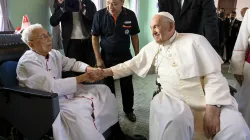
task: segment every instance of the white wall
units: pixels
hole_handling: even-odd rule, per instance
[[[236,12],[237,14],[237,19],[242,20],[241,13],[240,15],[240,10],[245,7],[250,7],[250,0],[237,0]]]

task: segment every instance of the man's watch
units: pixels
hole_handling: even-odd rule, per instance
[[[214,105],[218,108],[221,108],[221,105]]]

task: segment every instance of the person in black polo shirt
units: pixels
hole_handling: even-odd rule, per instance
[[[102,9],[97,12],[94,17],[92,28],[92,41],[96,59],[97,61],[97,66],[102,68],[106,67],[110,67],[115,65],[126,61],[131,59],[132,57],[130,50],[130,37],[131,39],[135,54],[136,56],[139,52],[139,41],[138,34],[140,31],[136,17],[134,12],[128,9],[123,7],[124,0],[107,0],[107,8]],[[127,116],[130,121],[135,122],[137,118],[133,112],[133,102],[134,93],[132,81],[132,75],[124,78],[120,79],[121,93],[122,93],[123,109]],[[111,91],[115,94],[114,80],[113,77],[108,77],[105,79],[107,86],[110,86]],[[101,37],[100,45],[102,49],[100,54],[99,43],[99,37]]]

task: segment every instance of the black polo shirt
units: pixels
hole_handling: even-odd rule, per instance
[[[100,45],[103,51],[108,54],[120,54],[128,52],[130,52],[129,47],[130,49],[130,36],[138,34],[140,31],[138,23],[136,16],[134,12],[128,9],[123,7],[122,11],[115,21],[115,18],[108,12],[107,8],[102,9],[97,12],[96,13],[94,17],[92,28],[92,35],[95,36],[101,36],[101,38]]]

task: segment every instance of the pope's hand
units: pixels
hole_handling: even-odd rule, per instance
[[[97,68],[86,72],[84,75],[84,81],[87,82],[91,83],[104,79],[103,72],[103,70],[99,68]]]
[[[207,105],[206,108],[204,117],[203,122],[203,127],[206,137],[209,138],[209,139],[214,137],[220,130],[220,108],[217,107],[213,105]]]

